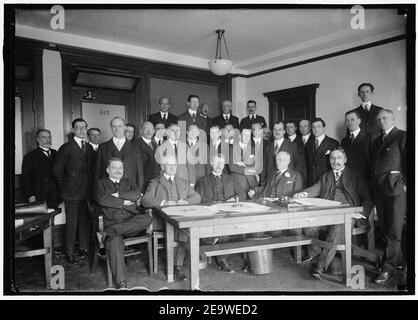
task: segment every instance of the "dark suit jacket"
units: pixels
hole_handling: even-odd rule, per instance
[[[371,150],[372,158],[372,171],[374,175],[374,179],[387,196],[394,196],[398,195],[404,191],[403,187],[406,185],[407,175],[406,165],[407,157],[406,142],[407,136],[406,132],[395,127],[394,127],[382,142],[382,136],[377,137],[373,142]],[[400,171],[398,172],[391,172],[392,171]]]
[[[31,196],[35,196],[37,201],[43,201],[48,200],[48,206],[53,207],[57,207],[60,200],[60,195],[57,183],[52,173],[53,165],[57,155],[57,151],[53,149],[50,149],[51,153],[50,157],[46,156],[42,150],[38,147],[24,156],[22,164],[22,184],[26,201]]]
[[[360,128],[366,132],[371,133],[372,139],[373,139],[380,135],[380,130],[376,120],[376,117],[379,112],[382,108],[378,106],[372,104],[369,112],[366,112],[362,106],[362,105],[350,111],[357,111],[359,114],[361,118]]]
[[[107,176],[106,167],[107,169],[107,161],[113,157],[117,157],[123,160],[124,168],[124,173],[123,177],[130,179],[134,183],[141,189],[143,188],[144,180],[142,156],[141,156],[139,148],[133,143],[126,141],[123,146],[121,150],[119,151],[111,138],[109,141],[104,142],[100,144],[98,149],[96,165],[95,172],[95,181],[106,178]]]
[[[212,172],[211,172],[199,180],[196,186],[196,191],[200,194],[202,203],[214,201],[216,200],[215,187],[215,177]],[[239,184],[233,176],[228,174],[222,173],[223,195],[226,201],[230,198],[238,196],[242,199],[246,199],[246,195],[242,191]]]
[[[260,123],[263,128],[267,126],[266,122],[264,117],[257,114],[256,115],[256,119],[254,120],[250,120],[249,116],[245,117],[246,118],[241,119],[240,125],[240,129],[242,132],[242,129],[252,129],[252,124],[255,123]]]
[[[85,200],[90,198],[91,194],[93,175],[93,165],[92,161],[94,156],[94,152],[90,144],[86,143],[86,154],[84,154],[74,139],[72,138],[70,141],[64,144],[59,148],[58,153],[53,166],[53,174],[58,184],[61,194],[61,199],[68,200]]]
[[[187,142],[187,171],[188,177],[187,181],[191,184],[195,185],[196,183],[210,171],[210,165],[207,161],[208,157],[208,145],[204,142],[198,139],[196,143],[191,147]]]
[[[146,188],[149,181],[161,175],[161,166],[156,162],[155,157],[155,153],[157,146],[156,142],[154,140],[150,140],[153,146],[153,149],[140,137],[136,142],[141,151],[142,161],[143,165],[144,179],[144,184],[142,189],[143,193],[146,189]]]
[[[329,163],[329,154],[333,148],[339,146],[339,142],[325,135],[325,137],[317,150],[315,150],[315,138],[310,141],[309,140],[305,146],[306,161],[307,169],[307,186],[311,186],[315,182],[319,176],[329,170],[331,167]]]
[[[204,130],[206,133],[207,131],[207,120],[202,116],[201,116],[199,112],[196,112],[196,118],[194,122],[193,119],[188,111],[188,110],[182,114],[178,116],[178,120],[181,121],[186,121],[186,130],[190,124],[195,124],[199,127],[197,128]]]
[[[178,117],[173,114],[168,112],[168,116],[166,120],[164,122],[162,118],[161,119],[161,115],[160,111],[156,113],[150,115],[148,121],[150,121],[154,126],[158,123],[160,122],[164,123],[166,128],[168,128],[169,125],[173,123],[177,123],[178,121]]]
[[[289,167],[290,169],[298,171],[305,180],[306,172],[306,167],[304,155],[298,148],[296,144],[289,141],[285,139],[280,147],[279,151],[287,151],[290,155],[290,162]],[[262,177],[262,181],[266,180],[270,173],[274,173],[276,170],[276,163],[275,159],[276,155],[274,151],[274,146],[275,140],[267,146],[267,154],[265,163],[263,169]]]
[[[291,196],[295,193],[300,192],[304,187],[303,179],[300,173],[289,168],[279,176],[277,170],[270,173],[267,179],[260,187],[257,187],[253,190],[256,192],[255,197],[271,197]]]
[[[109,178],[97,180],[95,192],[95,200],[101,211],[104,215],[106,227],[118,223],[122,222],[132,217],[133,214],[139,214],[136,203],[129,205],[124,205],[124,200],[129,200],[135,202],[141,197],[141,189],[137,188],[136,184],[130,182],[130,180],[126,178],[122,178],[118,189]],[[119,197],[111,196],[118,191]]]
[[[231,124],[234,128],[239,129],[239,121],[238,117],[234,116],[231,114],[229,118],[229,122],[227,123],[226,122],[223,114],[221,114],[213,119],[213,125],[218,125],[221,129],[225,127],[228,124]]]
[[[351,143],[349,134],[341,140],[341,147],[344,149],[347,156],[347,161],[346,166],[355,169],[361,173],[366,180],[366,181],[370,181],[370,153],[371,133],[367,133],[363,130],[361,130],[357,136],[352,143]]]
[[[212,146],[212,142],[209,143],[208,148],[208,158],[207,162],[210,167],[210,162],[213,155],[217,153],[217,154],[221,154],[224,156],[225,160],[225,166],[223,172],[224,173],[230,173],[230,169],[229,167],[233,162],[233,146],[223,140],[221,140],[221,142],[218,146],[217,150],[215,150]],[[211,167],[208,171],[209,172],[211,171]]]
[[[367,218],[373,207],[373,201],[372,201],[367,183],[363,176],[357,171],[346,166],[340,177],[344,194],[351,206],[363,206],[363,213]],[[314,185],[304,190],[308,195],[308,197],[319,197],[328,200],[332,192],[332,188],[335,178],[333,170],[329,170],[321,175]]]
[[[143,206],[147,208],[155,207],[159,207],[163,200],[174,200],[169,198],[169,190],[171,186],[169,180],[168,182],[164,175],[163,175],[150,181],[147,188],[146,192],[143,197],[142,202]],[[200,196],[190,185],[187,181],[179,178],[175,177],[174,181],[179,199],[187,201],[190,205],[195,204],[199,204],[201,200]]]

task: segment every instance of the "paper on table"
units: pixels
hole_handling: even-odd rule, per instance
[[[219,203],[215,204],[210,207],[211,208],[215,209],[217,211],[241,212],[243,212],[266,211],[270,209],[270,207],[255,203],[249,202],[240,202],[238,207],[235,202],[231,202],[229,203]]]
[[[24,220],[22,219],[15,219],[15,228],[24,224]]]
[[[162,209],[163,212],[170,216],[183,216],[187,217],[202,216],[207,216],[214,215],[217,211],[207,206],[189,205],[191,206],[174,206],[166,207]]]
[[[326,206],[324,207],[331,206],[337,206],[341,204],[341,202],[337,201],[330,200],[319,198],[307,198],[305,199],[295,199],[295,202],[299,203],[303,205],[320,206]]]

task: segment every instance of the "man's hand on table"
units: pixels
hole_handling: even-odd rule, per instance
[[[189,203],[185,200],[181,199],[177,201],[177,205],[186,205]]]
[[[168,206],[177,205],[177,202],[169,200],[163,200],[160,205],[163,206]]]

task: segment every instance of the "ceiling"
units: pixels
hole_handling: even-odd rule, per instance
[[[215,30],[221,28],[226,30],[225,35],[230,55],[234,63],[233,71],[247,74],[307,57],[384,39],[405,33],[406,21],[405,17],[398,14],[396,9],[365,9],[365,29],[352,29],[350,23],[354,15],[349,9],[225,9],[219,10],[195,9],[91,9],[65,9],[65,30],[52,30],[50,26],[51,14],[50,10],[17,10],[16,15],[16,36],[37,37],[42,40],[47,40],[64,43],[67,36],[73,36],[72,44],[77,45],[77,39],[85,39],[92,38],[106,41],[115,45],[109,46],[108,51],[116,50],[118,44],[135,48],[138,56],[144,51],[144,57],[159,60],[172,54],[172,62],[187,65],[190,60],[190,66],[203,66],[200,62],[204,61],[207,67],[207,60],[215,56],[216,42]],[[147,49],[152,49],[155,54],[145,55]]]

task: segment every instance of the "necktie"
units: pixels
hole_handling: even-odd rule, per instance
[[[49,149],[47,150],[42,149],[43,153],[48,157],[50,157],[50,150]]]
[[[386,132],[383,132],[382,137],[382,144],[387,135]]]
[[[351,143],[353,143],[354,139],[354,137],[353,133],[351,133],[350,138]]]
[[[114,182],[114,184],[117,190],[119,190],[120,183],[118,182]]]
[[[151,141],[149,144],[148,144],[151,149],[152,149],[153,151],[154,147],[152,143]]]
[[[177,157],[178,152],[177,148],[177,144],[174,144],[174,149],[176,157]]]
[[[158,140],[158,146],[162,145],[161,144],[161,140]]]
[[[193,112],[192,117],[193,122],[195,122],[196,118],[195,112],[194,114]]]
[[[85,141],[81,141],[82,147],[82,151],[85,155],[86,153],[86,146]]]
[[[335,179],[337,182],[340,176],[340,172],[336,171],[338,172],[335,172]]]
[[[171,177],[169,177],[168,180],[171,185],[173,182],[173,178]]]
[[[274,150],[274,152],[277,156],[277,154],[279,151],[279,147],[278,143],[275,143]]]
[[[319,146],[319,139],[317,138],[315,138],[315,151],[318,150]]]
[[[167,117],[165,113],[164,112],[163,119],[161,119],[165,122],[167,119]]]
[[[229,117],[225,116],[225,121],[227,125],[229,121]]]

